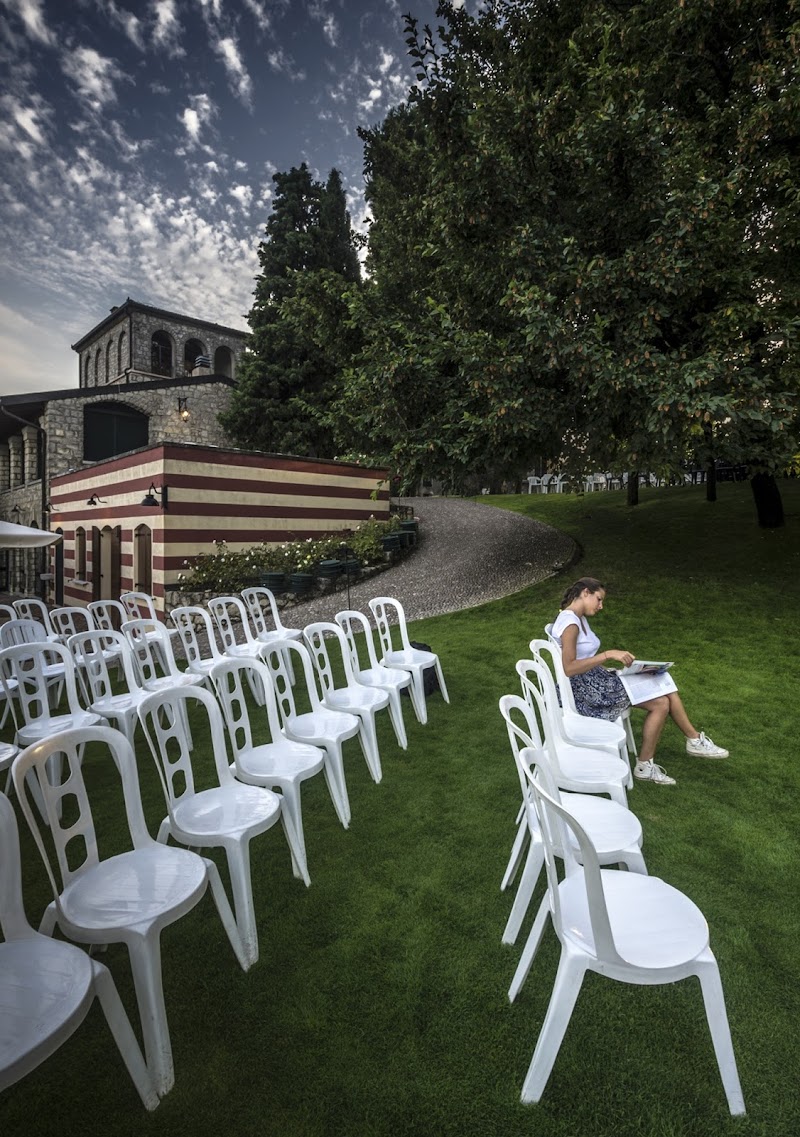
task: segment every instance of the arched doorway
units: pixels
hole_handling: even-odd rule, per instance
[[[137,527],[134,532],[134,590],[152,594],[152,535],[150,528],[143,524]]]
[[[121,527],[106,526],[101,529],[94,527],[92,531],[92,592],[94,600],[119,599],[121,570]]]
[[[190,339],[186,341],[184,348],[184,370],[185,374],[190,375],[193,371],[196,365],[196,361],[198,357],[205,357],[206,353],[205,347],[201,341],[197,339]]]
[[[221,375],[229,378],[233,378],[233,359],[231,350],[227,347],[221,346],[216,349],[214,356],[214,374]]]
[[[167,377],[172,377],[173,371],[172,340],[166,331],[160,330],[153,334],[151,342],[151,373]]]

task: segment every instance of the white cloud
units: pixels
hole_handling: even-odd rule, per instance
[[[292,81],[303,81],[306,77],[306,73],[301,69],[297,67],[293,59],[281,47],[267,53],[267,60],[270,66],[274,71],[284,74]]]
[[[250,12],[254,18],[258,27],[262,31],[268,31],[271,27],[271,19],[263,3],[258,0],[244,0],[244,5]]]
[[[42,314],[35,310],[29,317],[23,312],[0,302],[0,390],[7,394],[33,392],[51,389],[62,389],[77,386],[77,357],[69,348],[75,330],[64,324],[58,324],[52,329],[55,334],[49,338],[42,338]]]
[[[140,51],[144,51],[144,44],[141,21],[136,15],[121,7],[113,0],[95,0],[98,6],[108,17],[111,22],[121,28],[130,40]]]
[[[62,55],[61,65],[64,72],[76,88],[78,95],[85,100],[94,111],[101,111],[103,107],[116,101],[113,79],[120,73],[114,61],[98,53],[93,47],[78,47]]]
[[[231,35],[214,41],[213,46],[222,61],[228,76],[229,81],[234,92],[246,106],[251,106],[252,84],[248,73],[241,56],[237,42]]]
[[[175,0],[151,0],[151,10],[154,22],[152,37],[155,44],[165,50],[173,58],[182,56],[186,53],[179,42],[181,31],[181,26],[177,16]]]
[[[324,36],[330,47],[336,47],[339,39],[339,28],[334,16],[328,8],[326,0],[312,0],[308,8],[309,16],[321,24]]]
[[[189,136],[190,145],[198,145],[202,128],[210,123],[216,112],[216,107],[207,94],[202,94],[190,96],[189,104],[178,117]]]
[[[233,186],[228,193],[237,200],[243,209],[249,209],[252,203],[253,197],[253,191],[251,187],[243,184]]]
[[[56,38],[53,32],[48,26],[45,19],[42,0],[4,0],[5,6],[15,13],[22,21],[28,35],[39,42],[52,46],[56,43]]]

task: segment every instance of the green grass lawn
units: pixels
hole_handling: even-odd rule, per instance
[[[303,799],[311,888],[293,880],[282,834],[275,828],[251,846],[262,958],[247,975],[238,968],[209,898],[163,936],[164,981],[176,1072],[175,1087],[152,1116],[142,1109],[97,1009],[59,1054],[0,1098],[0,1134],[260,1135],[274,1137],[573,1137],[784,1136],[800,1129],[798,1090],[798,767],[794,741],[799,649],[791,609],[800,578],[800,484],[784,482],[787,527],[774,533],[757,529],[748,486],[722,483],[717,504],[706,504],[702,487],[642,491],[641,505],[630,511],[622,493],[492,498],[490,504],[523,512],[568,532],[580,546],[580,559],[562,574],[499,602],[414,624],[413,638],[431,643],[443,660],[452,705],[429,699],[429,723],[421,728],[406,704],[409,751],[398,750],[388,721],[381,725],[382,785],[372,784],[356,741],[345,748],[353,821],[347,833],[339,826],[321,778],[305,785]],[[496,701],[517,688],[514,664],[556,612],[563,588],[580,574],[597,575],[608,587],[605,609],[593,623],[605,646],[676,661],[674,674],[694,723],[732,752],[725,763],[690,759],[674,726],[666,727],[657,759],[679,780],[675,788],[636,784],[629,801],[643,822],[648,870],[687,892],[705,913],[720,966],[748,1117],[729,1118],[696,983],[639,989],[588,976],[541,1104],[522,1107],[518,1098],[550,994],[559,950],[551,928],[519,1000],[511,1007],[505,996],[520,950],[499,944],[512,896],[498,891],[513,836],[519,787]],[[114,778],[102,756],[89,754],[86,764],[107,849],[120,840]],[[48,894],[31,843],[23,839],[28,916],[37,923]],[[139,745],[140,778],[152,833],[163,813],[151,759]],[[103,956],[136,1023],[126,951],[114,945]]]

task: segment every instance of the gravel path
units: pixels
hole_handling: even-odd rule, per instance
[[[350,588],[350,606],[365,612],[370,597],[387,594],[400,600],[410,621],[469,608],[510,594],[546,578],[568,561],[576,548],[572,539],[544,524],[514,512],[456,498],[401,498],[401,504],[411,505],[420,521],[420,543],[418,549],[397,565]],[[346,591],[338,590],[335,594],[285,608],[282,619],[287,626],[301,626],[320,620],[332,620],[335,612],[347,607]]]

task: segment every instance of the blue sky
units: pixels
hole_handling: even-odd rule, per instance
[[[3,73],[0,114],[0,258],[0,394],[77,386],[77,357],[69,347],[126,297],[244,329],[257,267],[256,247],[271,209],[272,173],[305,162],[320,179],[334,166],[341,171],[354,224],[364,225],[362,147],[355,129],[378,121],[405,96],[414,78],[404,39],[403,13],[410,11],[424,22],[435,22],[436,0],[0,0],[0,57]]]

